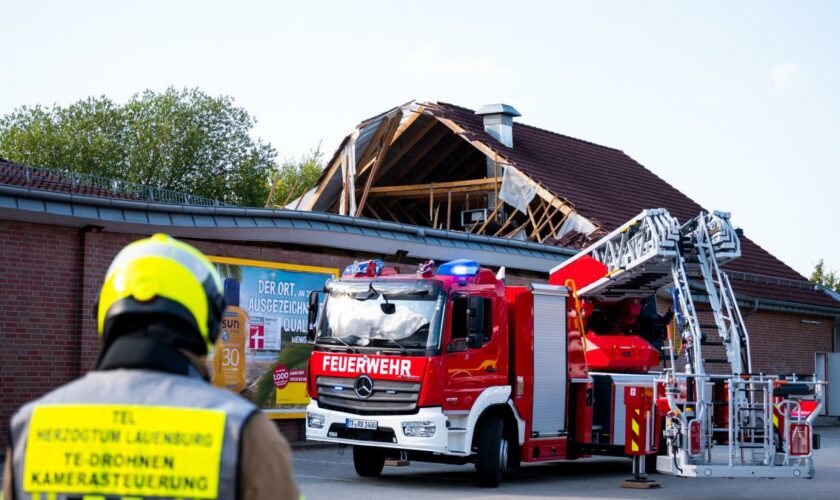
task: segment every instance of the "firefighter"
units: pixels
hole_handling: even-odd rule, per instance
[[[55,498],[183,498],[255,499],[262,498],[297,499],[300,495],[292,471],[290,446],[271,422],[248,401],[231,392],[209,385],[204,358],[216,339],[225,305],[220,277],[208,259],[195,248],[161,233],[128,245],[117,255],[107,272],[97,306],[97,327],[103,345],[94,371],[22,407],[11,419],[11,447],[6,454],[4,499]]]

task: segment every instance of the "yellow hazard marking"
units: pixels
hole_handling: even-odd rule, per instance
[[[226,414],[222,411],[181,408],[122,405],[45,405],[34,408],[28,431],[24,468],[23,489],[27,492],[82,494],[85,499],[101,498],[105,495],[188,498],[217,498],[220,466]]]
[[[640,428],[639,423],[635,420],[631,420],[631,424],[632,430],[635,435],[639,435],[639,432]]]
[[[631,451],[639,451],[639,446],[635,440],[631,440]]]

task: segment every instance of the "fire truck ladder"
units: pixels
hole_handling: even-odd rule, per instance
[[[727,275],[719,266],[740,256],[739,236],[730,222],[728,213],[701,214],[680,227],[680,243],[678,255],[673,260],[674,305],[677,327],[686,347],[685,374],[676,374],[673,349],[669,353],[670,367],[667,361],[663,377],[666,383],[666,393],[672,412],[666,426],[666,434],[669,438],[668,456],[658,458],[657,469],[682,476],[745,477],[812,477],[814,473],[813,461],[810,456],[792,459],[787,449],[790,443],[780,444],[774,429],[774,389],[779,383],[778,377],[752,373],[748,333]],[[700,323],[690,284],[690,278],[700,281],[704,289],[715,324],[706,328],[715,328],[721,340],[716,344],[708,341]],[[722,346],[726,353],[726,360],[711,360],[703,357],[702,348],[703,344]],[[728,392],[725,401],[714,401],[710,390],[713,382],[725,382]],[[727,406],[728,411],[726,427],[714,427],[715,404]],[[728,364],[732,374],[707,374],[705,365],[709,362]],[[727,443],[727,457],[713,456],[714,441],[724,436]],[[821,402],[821,382],[805,382]],[[800,402],[796,398],[779,403],[783,406],[798,406]],[[680,395],[686,399],[680,403],[676,402]]]
[[[632,298],[647,298],[668,284],[673,287],[674,310],[677,329],[663,346],[666,356],[662,378],[671,412],[666,423],[667,456],[660,456],[656,466],[660,471],[685,476],[744,477],[813,477],[813,463],[810,456],[791,461],[788,453],[780,453],[773,425],[774,384],[779,384],[778,377],[752,374],[748,334],[729,280],[719,266],[740,256],[740,240],[725,212],[703,213],[681,226],[664,208],[644,211],[617,229],[553,269],[553,273],[588,255],[606,266],[606,274],[577,291],[580,296],[606,302]],[[695,297],[707,296],[714,325],[702,325],[695,302]],[[678,374],[674,341],[677,334],[682,338],[685,352],[685,371]],[[726,427],[713,427],[715,405],[726,405],[729,413]],[[714,401],[710,390],[713,382],[725,382],[729,392],[726,401]],[[704,359],[702,346],[723,346],[727,359]],[[714,441],[726,435],[728,453],[726,458],[712,456]],[[705,363],[729,364],[731,374],[707,374]],[[808,382],[821,402],[822,382]],[[703,329],[716,330],[720,342],[711,342]],[[699,284],[692,293],[692,281]]]
[[[671,281],[671,263],[679,251],[678,247],[680,240],[678,223],[665,209],[647,209],[617,229],[551,270],[552,274],[562,268],[573,265],[586,255],[604,264],[608,270],[603,277],[577,290],[579,295],[605,301],[615,301],[630,297],[645,298],[656,292],[660,288]]]
[[[690,457],[688,450],[673,446],[674,461],[684,463],[676,469],[682,470],[690,465],[712,465],[712,448],[715,432],[727,434],[728,440],[728,466],[743,465],[772,465],[775,454],[774,434],[770,424],[772,417],[772,384],[767,393],[767,382],[755,383],[740,376],[751,371],[748,335],[731,286],[725,273],[721,271],[720,264],[730,261],[740,256],[740,246],[737,234],[729,221],[729,215],[720,211],[713,214],[702,213],[680,228],[681,239],[680,254],[674,261],[672,270],[674,283],[674,306],[677,326],[686,346],[686,401],[683,407],[682,424],[675,434],[682,434],[683,441],[687,441],[691,433],[699,433],[699,456]],[[703,344],[723,346],[727,359],[714,362],[728,362],[733,377],[727,376],[730,393],[726,401],[714,401],[708,393],[707,384],[722,375],[707,375],[702,348]],[[689,281],[690,277],[699,278],[704,287],[716,330],[722,342],[715,344],[708,341],[700,323]],[[715,428],[713,424],[714,403],[729,405],[728,428]],[[670,381],[672,397],[679,391],[674,372],[674,355],[670,352],[671,365],[666,367],[666,379]]]
[[[748,333],[726,273],[721,271],[720,265],[740,257],[740,245],[738,235],[729,221],[729,213],[716,212],[712,214],[703,213],[684,225],[681,229],[684,245],[683,254],[689,262],[688,268],[696,268],[704,286],[721,344],[725,349],[728,362],[734,375],[751,372],[751,364]]]

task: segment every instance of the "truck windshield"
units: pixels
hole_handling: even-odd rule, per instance
[[[440,327],[444,298],[440,283],[427,280],[366,280],[354,279],[350,281],[335,281],[327,285],[328,293],[316,337],[316,343],[357,348],[371,347],[403,350],[437,350],[440,337]]]

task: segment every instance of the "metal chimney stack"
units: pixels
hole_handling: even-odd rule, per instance
[[[475,114],[483,117],[484,128],[486,132],[495,138],[504,145],[508,147],[513,147],[513,118],[522,116],[515,108],[509,105],[500,103],[482,106]]]
[[[513,107],[506,104],[499,103],[482,106],[475,114],[483,117],[484,130],[490,135],[509,148],[513,148],[513,118],[522,115]],[[486,161],[487,169],[487,178],[493,178],[495,175],[502,176],[502,168],[494,164],[494,160],[488,157]],[[487,206],[488,214],[494,211],[497,202],[495,192],[492,192],[487,195]],[[497,220],[501,220],[505,215],[503,210],[499,210],[496,216]]]

